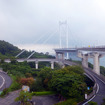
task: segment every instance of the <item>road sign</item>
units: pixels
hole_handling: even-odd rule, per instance
[[[23,91],[27,92],[31,91],[30,90],[29,86],[27,86],[23,85],[22,88]]]

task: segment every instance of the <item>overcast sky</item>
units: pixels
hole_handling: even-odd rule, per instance
[[[59,46],[59,21],[63,21],[67,20],[67,21],[69,28],[68,32],[69,34],[69,47],[74,46],[78,46],[99,45],[105,45],[105,0],[0,0],[0,40],[4,40],[16,45],[20,47],[21,48],[31,49],[39,51],[45,51],[49,50],[49,51],[53,48]],[[65,36],[63,36],[63,39],[65,39]]]

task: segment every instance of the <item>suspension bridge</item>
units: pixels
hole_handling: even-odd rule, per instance
[[[51,64],[51,68],[54,69],[54,62],[59,62],[57,63],[61,62],[63,66],[61,67],[64,67],[66,63],[66,65],[78,65],[75,63],[71,62],[67,60],[65,60],[65,53],[67,53],[67,59],[69,59],[68,53],[73,52],[77,52],[77,56],[82,59],[82,66],[83,66],[86,73],[89,77],[90,78],[95,82],[93,91],[91,95],[87,97],[86,102],[83,103],[83,105],[86,105],[88,101],[91,101],[92,100],[98,103],[98,105],[100,105],[102,103],[102,99],[105,98],[105,91],[102,89],[105,89],[105,77],[100,74],[100,66],[99,59],[105,55],[105,46],[97,46],[89,47],[91,46],[87,47],[75,47],[70,48],[69,45],[69,39],[68,28],[67,21],[63,22],[59,22],[59,48],[54,49],[56,57],[55,59],[51,59],[39,58],[41,59],[37,58],[38,59],[34,58],[33,59],[31,58],[35,52],[34,50],[31,55],[30,54],[27,58],[23,59],[24,58],[20,59],[16,58],[18,57],[26,51],[24,50],[23,50],[18,54],[15,56],[17,61],[20,62],[25,62],[23,61],[31,62],[35,62],[35,68],[38,69],[38,63],[42,61],[45,62],[50,62]],[[62,46],[64,43],[62,43],[64,39],[62,39],[62,34],[61,30],[62,26],[65,26],[65,42],[66,40],[65,46],[66,47]],[[93,64],[93,70],[91,70],[88,66],[88,58],[93,58],[94,63]],[[44,44],[56,33],[52,33],[51,36],[50,36],[45,40],[44,41],[42,44]],[[11,62],[11,60],[9,59],[5,59],[5,62]],[[36,42],[40,40],[39,38]]]

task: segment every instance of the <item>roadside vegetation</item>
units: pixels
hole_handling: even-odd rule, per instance
[[[16,101],[20,102],[21,104],[22,105],[32,105],[31,102],[32,97],[30,93],[28,92],[21,91],[19,95],[15,100]]]
[[[87,104],[92,105],[99,105],[95,102],[93,102],[91,101]]]
[[[75,99],[77,103],[78,102],[84,100],[84,95],[87,90],[87,85],[85,81],[85,78],[83,69],[79,66],[69,66],[62,69],[59,68],[57,71],[57,69],[53,70],[49,67],[43,67],[41,64],[41,67],[39,71],[35,70],[36,69],[31,67],[33,67],[32,65],[34,64],[30,64],[26,62],[18,63],[14,58],[13,60],[12,58],[11,63],[0,63],[0,65],[3,69],[6,72],[10,75],[13,80],[13,82],[8,91],[12,91],[16,90],[21,89],[22,85],[28,85],[30,88],[31,93],[32,91],[32,95],[44,95],[53,94],[57,94],[59,98],[63,100],[68,99]]]
[[[43,66],[41,65],[42,68],[38,69],[40,70],[35,70],[35,68],[32,68],[33,66],[34,65],[26,62],[18,63],[14,58],[13,60],[12,58],[11,63],[0,63],[0,65],[3,69],[6,72],[10,75],[13,80],[13,82],[11,86],[9,87],[8,92],[20,89],[24,85],[26,85],[30,87],[30,91],[32,96],[34,95],[38,96],[39,95],[48,95],[57,94],[60,100],[64,101],[64,103],[68,103],[73,102],[77,103],[84,100],[84,95],[87,91],[87,88],[88,84],[86,84],[86,78],[85,78],[83,69],[79,66],[68,66],[62,69],[60,68],[56,65],[57,69],[52,70],[50,67],[43,67],[45,64]],[[67,100],[67,102],[65,101],[63,100]],[[63,105],[62,103],[61,105]]]
[[[0,67],[2,67],[5,72],[11,77],[13,82],[9,88],[8,89],[4,89],[1,95],[2,96],[3,96],[9,93],[8,92],[21,89],[23,85],[26,85],[30,87],[30,92],[31,96],[36,95],[36,96],[41,95],[51,95],[56,94],[61,102],[56,104],[57,105],[78,105],[76,104],[84,100],[84,94],[87,93],[87,94],[91,92],[92,90],[92,86],[95,85],[91,82],[93,81],[89,81],[84,74],[84,71],[81,66],[68,66],[64,68],[61,68],[56,62],[55,65],[55,69],[53,70],[50,68],[51,64],[47,62],[40,62],[39,64],[39,68],[37,71],[35,68],[35,62],[31,63],[26,62],[22,62],[20,63],[16,61],[14,55],[15,55],[21,51],[21,50],[16,47],[15,47],[7,42],[3,41],[0,42],[2,44],[6,43],[7,44],[1,47],[0,48],[0,54],[1,58],[0,63]],[[45,54],[36,52],[32,57],[33,58],[55,58],[52,56],[48,55],[48,53]],[[24,103],[24,102],[27,103],[27,99],[24,99],[27,97],[23,97],[25,93],[24,92],[20,92],[20,94],[18,98],[16,98],[16,101],[20,101],[19,100]],[[25,58],[31,54],[33,52],[31,51],[26,51],[25,54],[20,56],[20,58]],[[11,63],[5,63],[4,60],[5,58],[9,58],[7,57],[11,57]],[[12,48],[11,50],[2,50],[5,49],[9,49]],[[87,90],[87,87],[90,87],[90,90]],[[25,95],[28,97],[28,94]],[[91,85],[88,84],[92,83],[91,84]],[[24,98],[21,98],[22,97]]]

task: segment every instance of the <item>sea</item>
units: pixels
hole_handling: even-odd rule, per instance
[[[75,52],[70,52],[69,55],[69,59],[71,59],[77,61],[81,61],[82,59],[78,57],[77,58],[77,53]],[[100,65],[100,66],[104,66],[105,68],[105,56],[103,56],[103,57],[99,59]],[[89,62],[92,64],[93,64],[93,58],[89,58],[88,61]]]

